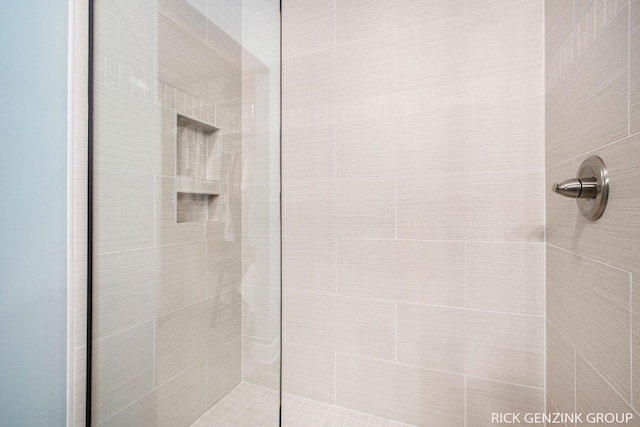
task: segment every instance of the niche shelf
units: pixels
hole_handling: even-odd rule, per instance
[[[176,149],[177,167],[176,187],[177,197],[177,223],[218,219],[218,197],[220,193],[220,145],[218,141],[218,129],[209,125],[181,115],[177,115]]]

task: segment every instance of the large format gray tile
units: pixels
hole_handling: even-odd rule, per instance
[[[549,78],[553,68],[553,64],[554,56],[564,43],[572,36],[573,24],[573,2],[566,1],[544,0],[545,20],[545,57],[546,81],[550,82]]]
[[[485,312],[470,310],[399,303],[397,311],[397,342],[398,362],[483,378],[542,388],[544,381],[544,319],[539,317]]]
[[[161,384],[185,369],[202,361],[225,344],[240,336],[241,332],[241,298],[238,291],[233,290],[157,318],[156,325],[155,352],[155,372],[156,384]]]
[[[365,298],[369,297],[399,301],[464,307],[465,302],[465,245],[461,242],[435,242],[376,240],[343,240],[339,239],[337,257],[338,294]]]
[[[99,423],[149,392],[154,388],[153,368],[153,322],[149,322],[96,341],[93,345],[93,357],[92,362],[93,380],[92,401],[94,422]]]
[[[513,413],[520,414],[521,423],[516,424],[520,426],[539,426],[539,423],[526,423],[525,414],[544,413],[544,389],[521,386],[467,377],[466,382],[466,427],[482,427],[493,424],[492,419],[492,413]]]
[[[640,135],[635,135],[598,150],[597,154],[602,158],[609,172],[610,186],[609,200],[603,216],[595,222],[588,220],[578,213],[576,217],[575,251],[584,255],[633,272],[640,272],[640,259],[638,255],[640,248],[640,219],[637,214],[640,204],[640,189],[637,184],[640,179]],[[583,158],[576,158],[576,165],[580,164]]]
[[[349,353],[389,360],[393,360],[395,356],[395,302],[383,301],[288,291],[286,299],[286,335],[288,343],[315,347],[327,350]]]
[[[240,336],[230,342],[214,350],[207,358],[207,409],[225,396],[239,384],[242,380],[242,341]]]
[[[546,384],[547,392],[560,412],[567,413],[571,413],[575,412],[575,350],[571,344],[563,337],[551,323],[547,322],[546,331]]]
[[[241,285],[242,277],[242,247],[240,242],[235,239],[218,239],[207,241],[207,271],[206,275],[207,287],[207,296],[212,297],[219,294],[238,287]]]
[[[268,389],[276,391],[280,390],[281,385],[280,364],[280,339],[271,339],[267,340],[251,336],[243,335],[242,356],[242,363],[243,381],[249,383]]]
[[[398,178],[397,218],[399,238],[437,240],[523,241],[535,242],[543,240],[544,233],[543,190],[542,185],[543,171],[526,171],[457,175]],[[528,188],[530,191],[514,193],[513,188]]]
[[[336,356],[334,352],[319,349],[300,346],[285,343],[283,347],[282,392],[328,403],[335,404]]]
[[[467,106],[465,110],[465,172],[482,172],[529,169],[541,169],[544,165],[544,97],[533,97],[521,99],[484,103]]]
[[[150,247],[154,244],[154,228],[153,224],[154,216],[154,189],[153,176],[99,169],[95,169],[94,174],[94,229],[93,238],[95,254]]]
[[[281,290],[278,288],[270,288],[243,286],[242,289],[243,313],[243,335],[270,340],[276,340],[280,334],[280,320]]]
[[[94,258],[94,311],[95,315],[94,336],[100,337],[153,319],[160,315],[176,310],[204,299],[206,294],[205,247],[204,243],[194,243],[99,255]]]
[[[242,241],[242,262],[243,266],[242,271],[242,284],[246,287],[257,287],[275,289],[281,289],[281,239],[279,235],[271,236],[243,236]]]
[[[544,316],[544,288],[544,244],[508,243],[480,243],[468,242],[467,246],[466,271],[467,285],[466,289],[467,307],[482,310],[506,312]]]
[[[640,425],[640,415],[630,407],[626,401],[610,386],[600,373],[595,370],[591,364],[580,355],[578,355],[576,361],[576,412],[585,414],[582,419],[583,423],[579,423],[576,425],[585,426],[596,426],[603,427],[613,425],[625,425],[636,426]],[[587,414],[598,414],[615,414],[620,418],[614,418],[604,422],[598,422],[591,418]],[[632,418],[626,418],[626,414],[630,414]]]
[[[640,7],[636,2],[630,1],[630,56],[629,99],[630,130],[632,134],[640,131]]]
[[[206,40],[207,20],[207,0],[150,0],[157,8],[161,12],[167,17],[197,37],[202,40]]]
[[[99,427],[119,427],[124,426],[157,427],[189,426],[201,416],[206,410],[206,391],[205,376],[206,366],[204,360],[181,372],[170,380],[120,412],[101,423]]]
[[[335,22],[335,2],[305,0],[294,3],[283,8],[282,21],[282,31],[284,35],[283,39],[282,54],[284,58],[301,54],[307,54],[319,49],[334,46],[336,29]]]
[[[300,128],[296,129],[284,130],[282,136],[282,176],[283,182],[335,179],[336,159],[335,125],[324,125]]]
[[[628,12],[624,11],[617,15],[614,19],[547,92],[546,103],[546,161],[550,166],[627,135],[628,71]]]
[[[336,239],[308,238],[301,238],[287,237],[283,239],[282,268],[283,289],[331,294],[336,294]]]
[[[370,180],[355,180],[290,183],[286,185],[285,212],[286,237],[326,237],[361,238],[395,238],[395,183],[393,179],[372,179]]]
[[[337,361],[337,405],[366,413],[415,425],[450,427],[464,427],[464,380],[463,376],[424,369],[382,361],[348,355],[338,354]]]
[[[463,172],[465,155],[464,112],[462,108],[444,108],[426,112],[371,119],[344,122],[336,125],[336,157],[337,177],[341,179],[412,175],[437,174]]]
[[[630,274],[626,272],[568,252],[548,246],[547,251],[547,318],[570,342],[583,355],[591,362],[624,397],[630,399],[630,371],[631,367],[630,352]]]
[[[403,65],[398,67],[396,76],[397,90],[412,91],[446,85],[462,85],[485,78],[506,79],[512,74],[542,70],[543,64],[543,45],[542,2],[521,2],[502,7],[422,24],[397,32],[397,63]],[[408,11],[412,7],[407,5]]]
[[[176,179],[171,177],[165,177],[155,176],[155,213],[153,219],[155,223],[154,229],[155,233],[155,244],[161,245],[173,244],[191,242],[204,241],[205,237],[205,229],[206,221],[184,222],[178,223],[177,218],[177,204]]]

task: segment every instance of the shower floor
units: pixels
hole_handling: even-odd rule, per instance
[[[248,383],[241,383],[226,396],[217,403],[190,427],[255,427],[259,426],[270,427],[278,427],[278,392]],[[307,427],[342,426],[365,427],[381,426],[390,427],[413,427],[411,425],[389,420],[292,395],[285,394],[283,405],[283,426],[290,427]]]

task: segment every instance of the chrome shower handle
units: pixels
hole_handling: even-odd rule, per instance
[[[583,198],[592,199],[596,197],[597,193],[597,180],[594,176],[589,178],[578,178],[566,180],[558,184],[553,184],[552,190],[557,193],[566,197],[573,198]]]
[[[597,156],[590,156],[583,161],[578,170],[577,177],[573,179],[566,180],[558,184],[553,184],[552,191],[569,198],[575,198],[580,212],[588,219],[594,221],[601,217],[605,209],[608,200],[609,186],[609,177],[607,169],[601,158]]]

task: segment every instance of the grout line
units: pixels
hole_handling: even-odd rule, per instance
[[[622,268],[605,262],[573,251],[568,250],[550,243],[547,243],[546,245],[560,251],[576,256],[580,257],[586,260],[588,260],[607,267],[612,268],[624,273],[631,274],[631,272]]]

